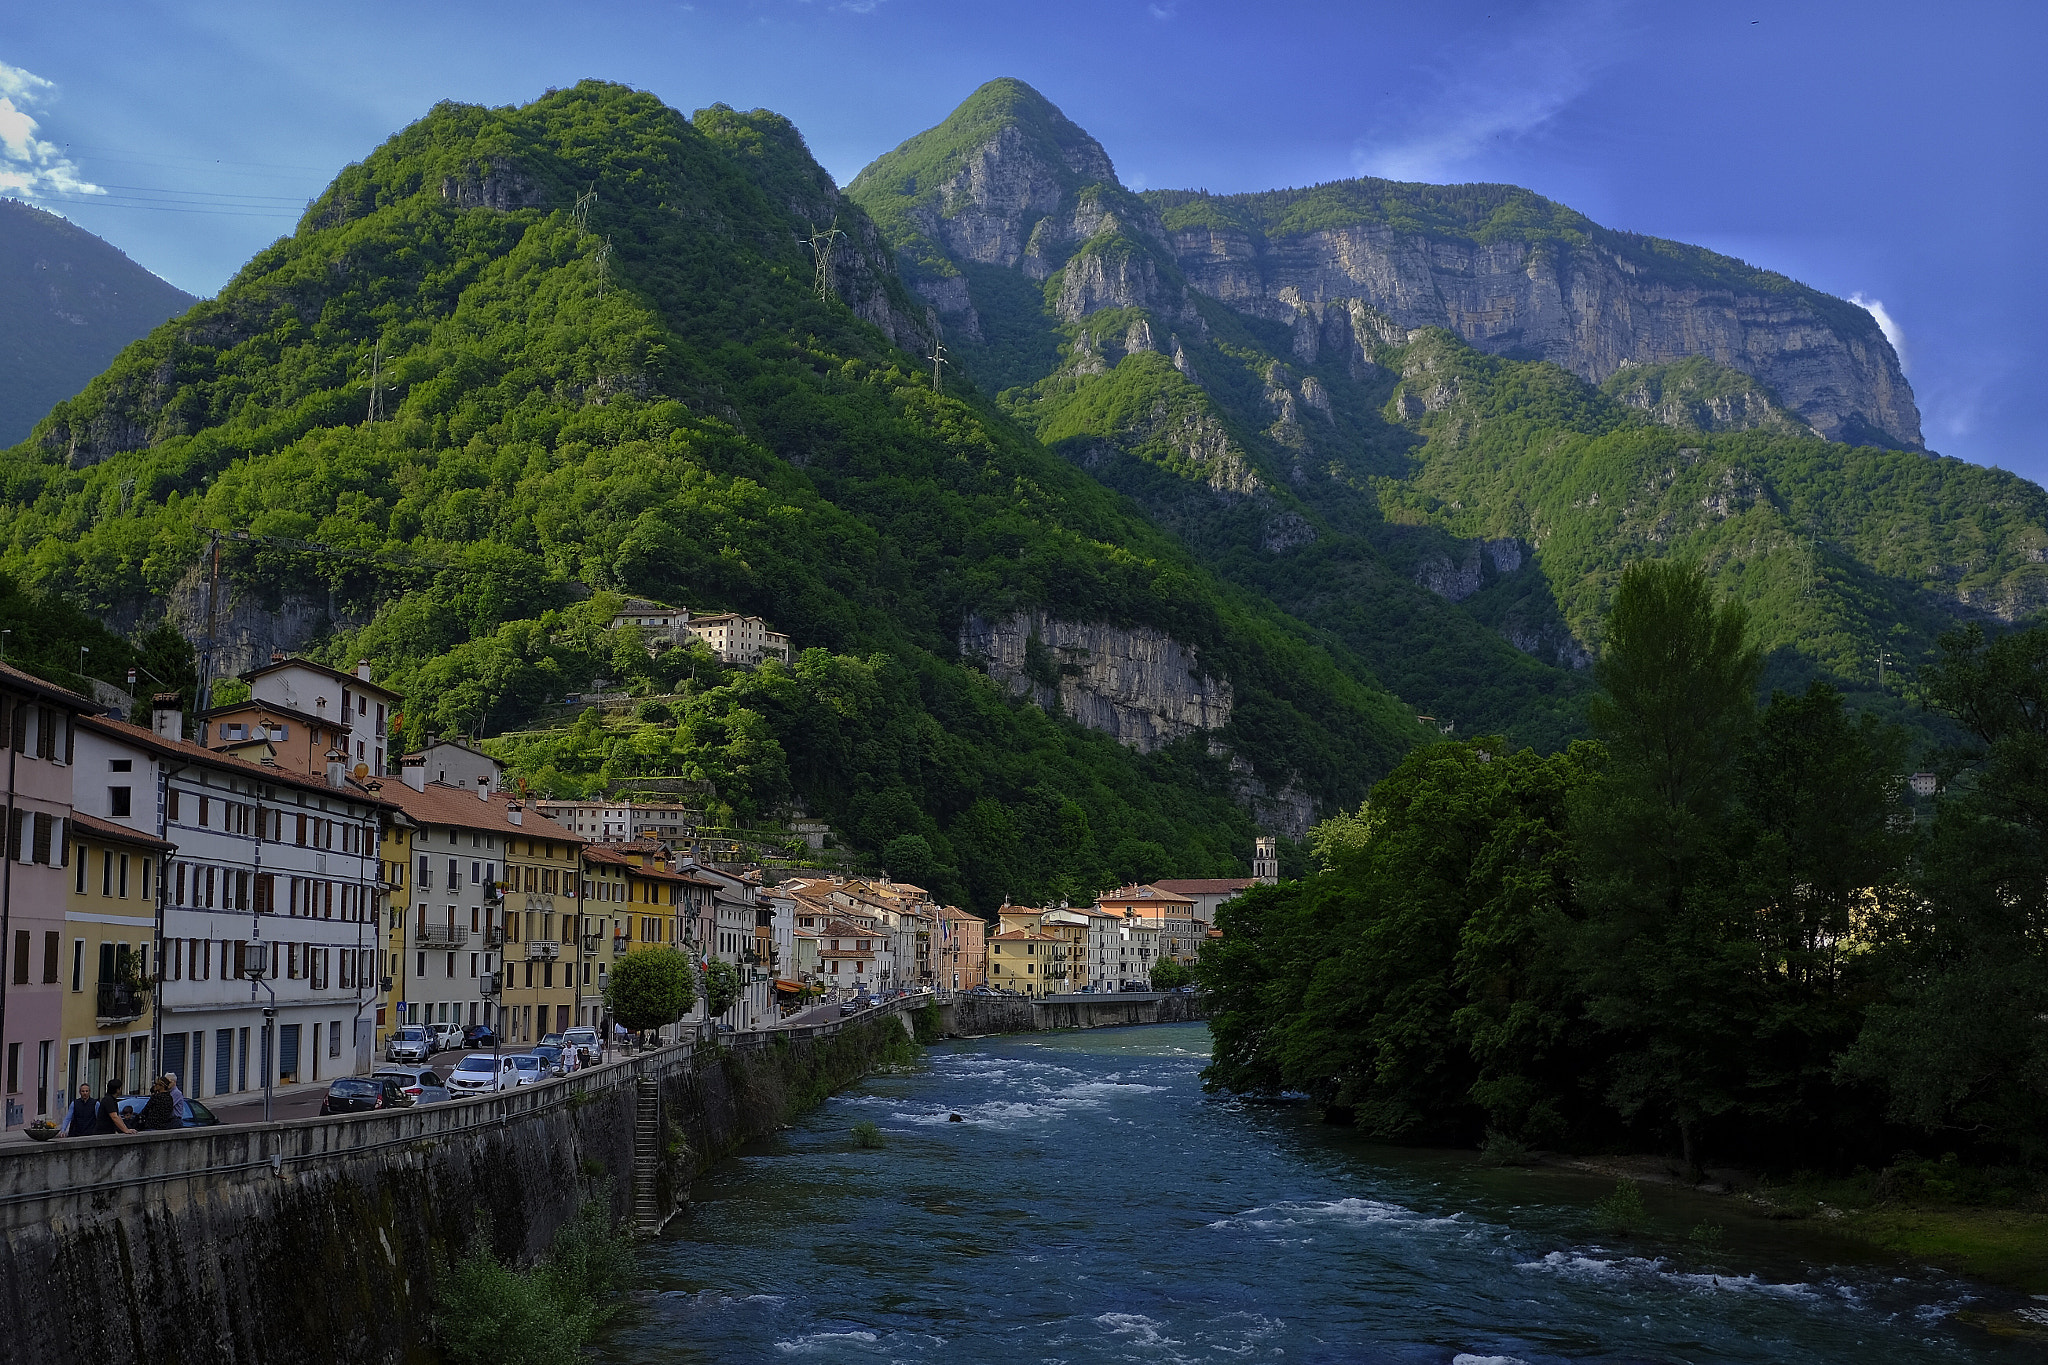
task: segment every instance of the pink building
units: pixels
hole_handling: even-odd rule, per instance
[[[67,893],[65,868],[70,846],[66,828],[72,812],[74,743],[72,722],[79,714],[98,710],[92,701],[0,663],[0,733],[6,736],[5,773],[7,856],[0,869],[0,1046],[0,1067],[4,1067],[6,1129],[15,1129],[38,1117],[55,1117],[62,1112],[63,1097],[55,1092],[63,996],[60,973]]]

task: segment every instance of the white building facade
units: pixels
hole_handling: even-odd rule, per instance
[[[74,799],[91,815],[173,843],[177,851],[160,876],[155,1071],[177,1071],[189,1095],[218,1098],[259,1094],[266,1083],[287,1084],[349,1074],[368,1066],[380,975],[378,908],[380,826],[392,808],[333,767],[326,782],[209,751],[179,738],[183,716],[163,709],[153,731],[102,718],[84,718],[77,733],[80,765],[95,774],[113,771],[129,778],[125,803],[111,799],[114,785],[81,781]]]

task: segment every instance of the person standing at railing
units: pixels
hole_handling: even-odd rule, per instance
[[[192,1116],[189,1101],[180,1088],[179,1075],[175,1072],[167,1072],[165,1078],[169,1081],[174,1111],[181,1124],[190,1120]]]
[[[136,1126],[139,1131],[149,1132],[173,1130],[180,1127],[171,1095],[171,1085],[168,1076],[159,1076],[152,1085],[150,1096],[138,1118]]]
[[[58,1130],[58,1137],[74,1136],[79,1137],[94,1135],[98,1124],[98,1106],[92,1097],[90,1083],[79,1083],[76,1096]]]
[[[117,1106],[122,1093],[122,1083],[116,1079],[109,1082],[106,1093],[99,1102],[96,1125],[94,1131],[95,1135],[132,1134],[135,1130],[129,1127]]]

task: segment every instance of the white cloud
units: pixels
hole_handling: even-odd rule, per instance
[[[77,166],[56,145],[39,137],[39,123],[28,110],[55,88],[54,82],[0,61],[0,192],[31,198],[44,194],[103,194],[107,191],[85,179]]]
[[[1902,331],[1881,300],[1858,292],[1850,294],[1850,301],[1863,308],[1871,314],[1885,337],[1897,354],[1902,370],[1906,367],[1906,347]]]
[[[1586,91],[1600,71],[1620,57],[1626,35],[1610,4],[1595,4],[1537,16],[1519,32],[1487,47],[1444,50],[1426,71],[1438,87],[1394,126],[1374,129],[1358,140],[1351,156],[1357,172],[1392,179],[1442,181],[1457,179],[1462,166],[1504,141],[1536,133]]]

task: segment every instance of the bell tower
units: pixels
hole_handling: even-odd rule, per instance
[[[1272,836],[1258,836],[1255,841],[1255,852],[1253,862],[1253,876],[1256,881],[1270,885],[1279,881],[1279,869],[1276,838]]]

